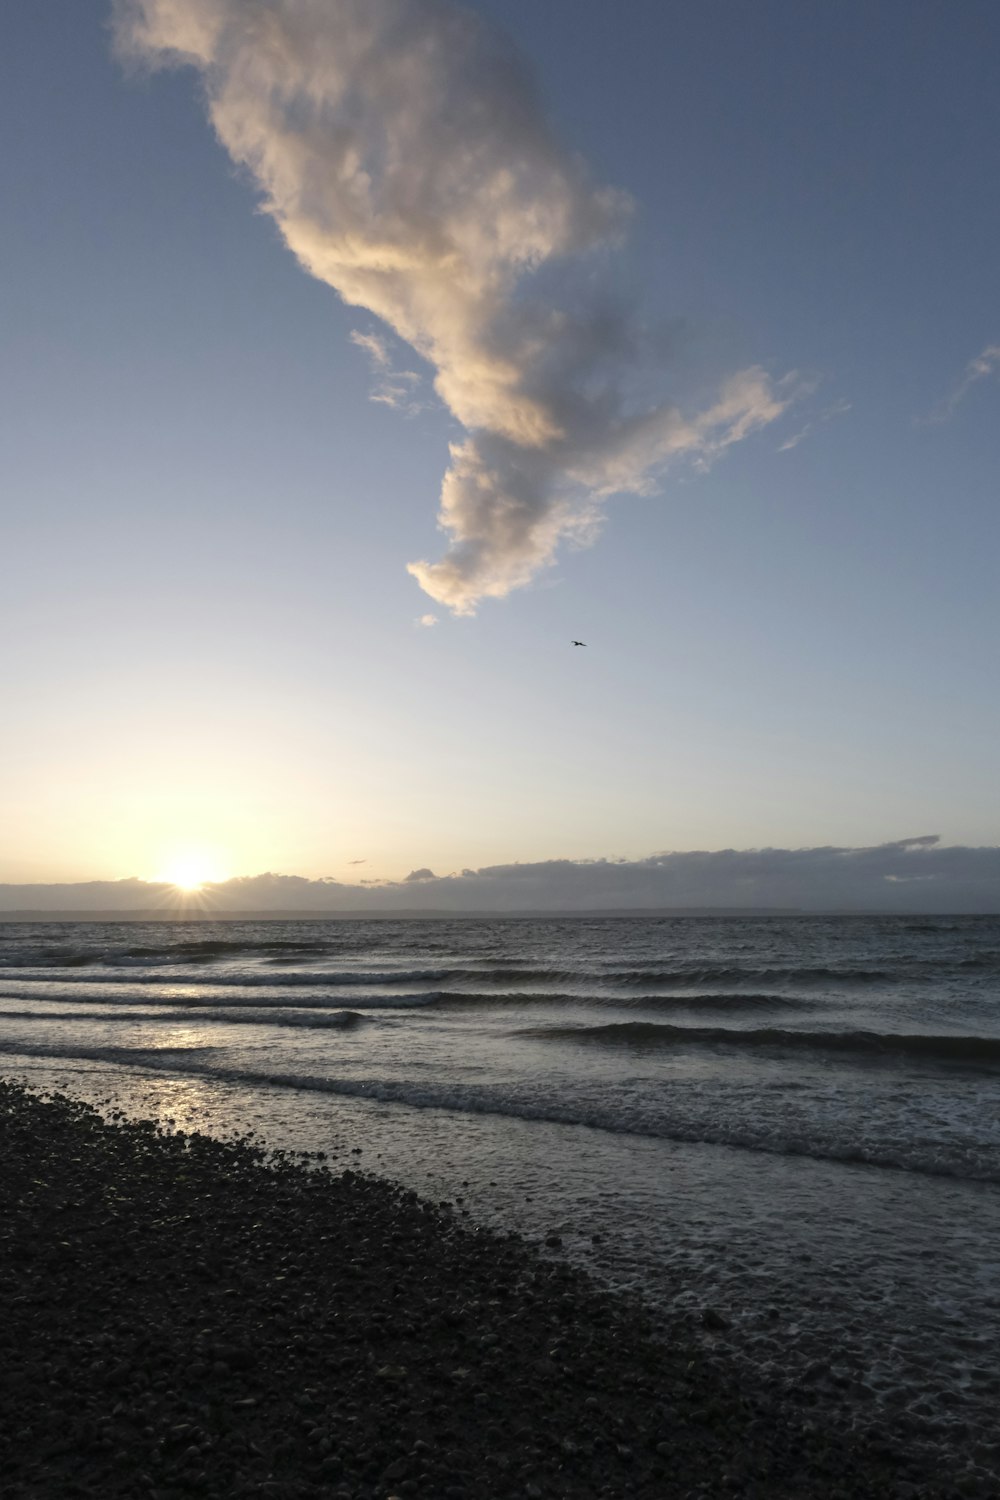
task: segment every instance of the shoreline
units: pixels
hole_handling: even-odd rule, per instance
[[[591,1496],[680,1497],[935,1497],[989,1494],[971,1475],[946,1484],[891,1438],[854,1439],[825,1421],[821,1406],[795,1411],[772,1393],[749,1390],[724,1358],[656,1334],[645,1310],[513,1236],[487,1231],[376,1176],[328,1171],[252,1143],[161,1132],[152,1121],[107,1123],[87,1105],[0,1080],[2,1179],[0,1463],[9,1500],[43,1496],[269,1496],[364,1500],[410,1496],[470,1500],[475,1496],[586,1500]]]

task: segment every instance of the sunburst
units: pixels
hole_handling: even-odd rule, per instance
[[[191,895],[198,893],[207,885],[217,883],[227,878],[220,859],[213,851],[194,846],[187,846],[173,851],[165,861],[160,872],[155,878],[157,882],[171,885],[181,893]]]

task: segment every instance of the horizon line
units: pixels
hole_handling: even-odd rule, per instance
[[[902,910],[897,907],[845,907],[721,906],[547,907],[500,910],[479,908],[386,908],[376,911],[352,908],[322,910],[295,908],[210,909],[193,903],[189,908],[180,903],[172,908],[16,908],[0,909],[0,923],[27,922],[192,922],[234,921],[429,920],[476,919],[480,920],[573,918],[714,917],[800,917],[806,919],[825,917],[888,917],[906,920],[958,917],[1000,918],[1000,910],[957,908],[934,910]]]

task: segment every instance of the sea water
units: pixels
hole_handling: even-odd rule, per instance
[[[994,1414],[1000,1394],[1000,920],[996,918],[575,918],[557,919],[218,921],[0,926],[0,1065],[9,1074],[185,1128],[224,1134],[252,1129],[275,1148],[323,1151],[332,1165],[378,1169],[480,1221],[551,1239],[614,1286],[640,1292],[670,1323],[740,1364],[746,1378],[775,1385],[856,1425],[888,1425],[991,1473],[1000,1471]]]

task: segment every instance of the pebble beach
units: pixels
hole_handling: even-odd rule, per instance
[[[614,1295],[562,1260],[558,1245],[536,1246],[461,1218],[453,1204],[428,1202],[375,1176],[269,1152],[261,1142],[165,1130],[153,1121],[110,1119],[65,1095],[42,1096],[13,1080],[0,1082],[0,1468],[6,1500],[52,1497],[312,1497],[339,1500],[607,1497],[929,1497],[989,1493],[966,1475],[953,1484],[887,1434],[848,1435],[825,1421],[821,1408],[794,1408],[774,1392],[748,1386],[724,1359],[654,1325],[638,1300]]]

